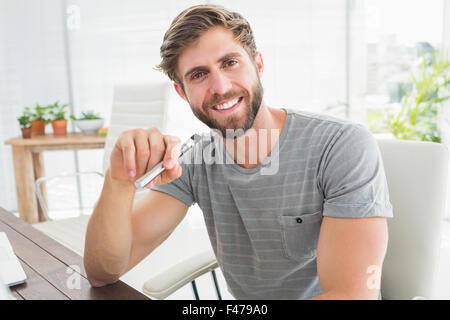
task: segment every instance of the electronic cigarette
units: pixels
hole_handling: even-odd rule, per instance
[[[163,166],[163,161],[161,161],[154,167],[140,178],[135,181],[135,185],[137,189],[142,189],[151,182],[166,169]],[[179,158],[180,158],[189,150],[195,145],[195,143],[201,140],[201,136],[197,134],[193,134],[181,147],[180,154]]]

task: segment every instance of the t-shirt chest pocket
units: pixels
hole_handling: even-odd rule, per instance
[[[278,216],[281,227],[282,239],[284,253],[287,258],[293,259],[299,261],[306,259],[310,259],[315,257],[317,253],[318,240],[322,219],[322,210],[311,214],[302,214],[294,216]]]

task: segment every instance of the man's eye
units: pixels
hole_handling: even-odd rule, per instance
[[[201,78],[204,74],[204,72],[198,72],[192,75],[192,79],[197,79]]]
[[[226,66],[232,66],[238,63],[237,62],[236,60],[230,60],[226,62]]]

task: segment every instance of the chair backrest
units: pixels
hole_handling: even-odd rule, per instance
[[[103,172],[105,172],[109,165],[110,154],[118,137],[123,131],[140,127],[142,128],[157,127],[160,131],[164,131],[167,124],[167,113],[169,102],[169,96],[170,82],[158,82],[153,83],[134,85],[120,85],[114,87],[114,93],[111,116],[107,138],[105,143],[103,163]]]
[[[388,219],[389,237],[388,249],[383,266],[381,285],[381,293],[384,299],[410,299],[416,296],[421,296],[431,300],[436,289],[436,275],[438,271],[441,234],[441,230],[445,209],[447,192],[446,192],[448,172],[448,150],[444,145],[435,143],[397,140],[393,139],[377,139],[378,144],[384,165],[394,217]]]

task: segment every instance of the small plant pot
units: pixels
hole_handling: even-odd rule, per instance
[[[73,120],[76,126],[85,134],[98,134],[100,129],[102,128],[104,121],[104,119],[92,119],[90,120]]]
[[[104,127],[102,128],[101,128],[99,132],[101,136],[102,136],[106,137],[108,132],[108,128]]]
[[[51,122],[52,126],[54,135],[66,135],[67,133],[67,120],[54,120],[52,121]]]
[[[29,138],[31,138],[31,133],[32,133],[31,129],[32,131],[31,127],[27,128],[21,128],[22,133],[22,137],[26,139]]]
[[[31,127],[32,135],[43,135],[45,134],[45,130],[46,122],[43,120],[32,120],[31,123]]]

